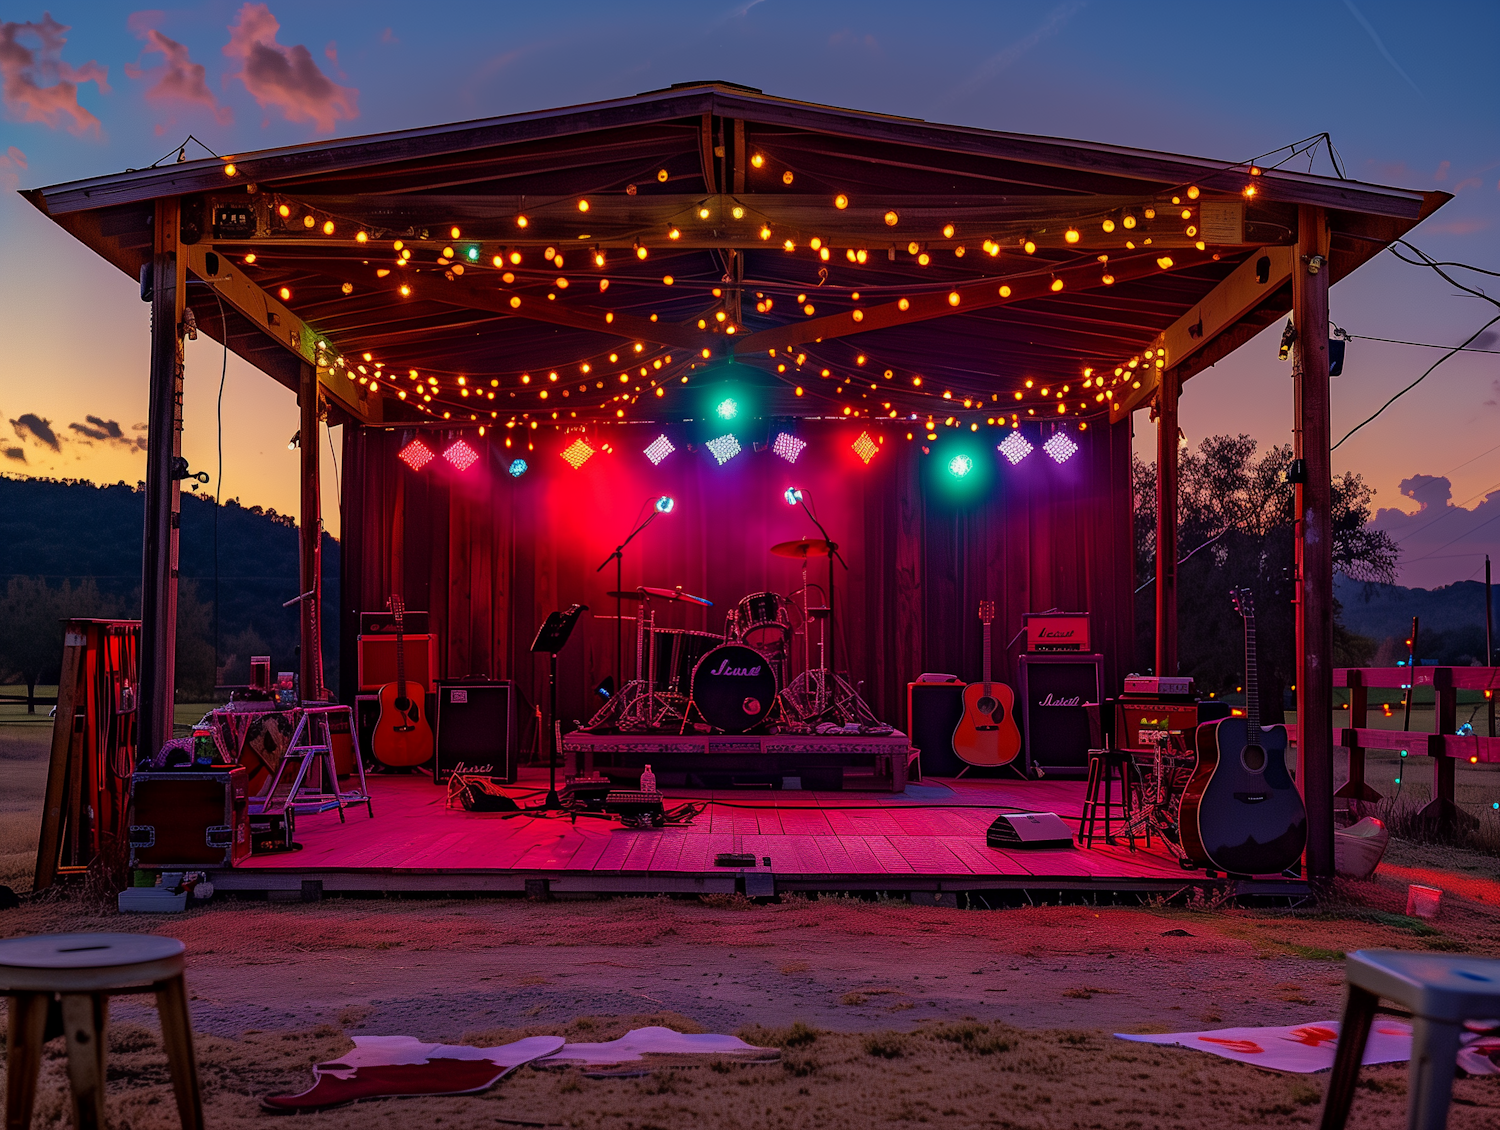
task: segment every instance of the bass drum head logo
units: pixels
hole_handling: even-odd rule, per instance
[[[760,714],[762,709],[760,701],[753,697],[746,697],[741,704],[741,708],[746,715],[756,716]]]

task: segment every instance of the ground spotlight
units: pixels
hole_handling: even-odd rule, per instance
[[[792,506],[798,505],[804,499],[804,493],[800,488],[790,487],[784,492],[784,497],[787,503]]]
[[[656,512],[664,514],[669,513],[675,508],[675,501],[672,497],[664,495],[658,498],[654,504]]]

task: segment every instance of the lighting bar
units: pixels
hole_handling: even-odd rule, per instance
[[[1012,431],[1003,442],[999,444],[997,448],[1006,458],[1012,466],[1017,465],[1034,450],[1034,446],[1018,431]]]
[[[721,466],[740,453],[742,449],[740,444],[731,432],[706,442],[706,446]]]
[[[426,445],[417,439],[413,439],[397,453],[399,458],[404,462],[414,471],[420,471],[435,457],[435,453]]]
[[[1065,462],[1079,450],[1078,444],[1074,441],[1064,432],[1056,432],[1043,444],[1043,448],[1046,452],[1056,463],[1061,464]]]
[[[676,450],[674,446],[666,436],[662,434],[644,449],[643,453],[653,465],[659,465],[665,458]]]
[[[571,465],[575,470],[580,468],[585,463],[596,453],[595,449],[583,439],[579,438],[561,452],[561,457]]]
[[[778,433],[773,442],[772,447],[772,452],[793,465],[807,445],[806,441],[784,431]]]

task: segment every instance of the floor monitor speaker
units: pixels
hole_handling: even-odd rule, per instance
[[[988,846],[999,848],[1068,848],[1073,846],[1072,831],[1062,819],[1052,812],[1006,813],[997,818],[988,829],[986,839]]]
[[[1087,773],[1087,754],[1092,738],[1086,704],[1101,702],[1102,656],[1096,655],[1024,655],[1019,659],[1022,725],[1028,769],[1035,775],[1083,778]]]

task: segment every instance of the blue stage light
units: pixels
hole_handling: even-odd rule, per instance
[[[467,257],[471,262],[479,260],[480,251],[478,247],[470,247],[467,251]]]
[[[803,500],[804,496],[803,492],[800,488],[790,487],[784,493],[784,497],[787,503],[792,506],[796,506]]]
[[[974,460],[968,454],[957,454],[950,459],[947,465],[947,469],[952,476],[959,479],[966,477],[974,468]]]
[[[726,397],[717,404],[715,408],[716,415],[722,420],[731,420],[736,418],[739,412],[739,407],[735,399],[731,397]]]
[[[655,510],[659,513],[669,513],[675,508],[675,500],[669,496],[660,496],[655,503]]]
[[[509,463],[508,472],[513,478],[518,478],[524,475],[528,469],[528,463],[523,459],[518,458]]]

